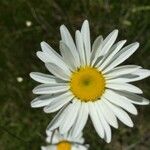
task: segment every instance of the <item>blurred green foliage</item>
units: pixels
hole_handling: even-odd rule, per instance
[[[120,29],[119,39],[128,39],[128,43],[138,41],[142,44],[139,49],[131,58],[125,62],[129,64],[135,64],[143,66],[145,68],[150,68],[150,1],[148,0],[117,0],[52,0],[0,0],[0,150],[38,150],[42,144],[45,145],[45,129],[48,124],[54,115],[44,114],[42,109],[32,109],[30,106],[30,101],[36,96],[32,94],[32,88],[37,84],[29,78],[29,73],[32,71],[47,72],[43,65],[37,58],[35,54],[37,50],[40,50],[40,42],[44,40],[50,44],[58,51],[60,37],[59,30],[59,26],[64,23],[71,31],[72,35],[76,29],[79,29],[83,20],[88,19],[90,23],[92,40],[101,33],[104,37],[111,31],[116,28]],[[132,117],[135,123],[135,127],[131,129],[121,124],[119,130],[113,130],[113,136],[111,144],[107,144],[98,137],[93,128],[90,121],[88,123],[85,129],[85,133],[86,143],[91,144],[91,150],[149,150],[150,146],[150,120],[149,116],[150,112],[149,106],[144,107],[138,107],[139,115],[136,117]],[[150,80],[147,79],[136,84],[143,89],[145,97],[150,98]],[[22,77],[24,82],[18,82],[16,77]],[[31,23],[31,25],[26,25]]]

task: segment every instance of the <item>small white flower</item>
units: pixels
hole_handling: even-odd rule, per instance
[[[32,22],[28,20],[26,22],[26,26],[28,27],[32,26]]]
[[[61,37],[60,48],[61,56],[51,47],[43,41],[41,44],[42,51],[37,51],[37,56],[44,62],[46,67],[53,75],[50,75],[36,72],[32,72],[29,76],[42,84],[33,89],[34,94],[42,94],[31,102],[31,107],[44,107],[44,112],[49,113],[60,111],[48,126],[49,131],[58,128],[61,134],[67,133],[71,128],[72,135],[78,136],[83,129],[89,115],[97,132],[101,138],[105,139],[108,144],[111,140],[111,126],[118,129],[118,123],[117,118],[126,125],[133,128],[133,123],[127,112],[137,116],[137,108],[132,104],[141,105],[145,105],[149,104],[149,101],[138,94],[142,94],[142,90],[129,82],[137,81],[150,76],[150,71],[139,66],[135,65],[128,65],[118,66],[133,54],[139,46],[139,43],[135,42],[122,48],[126,41],[124,40],[115,43],[118,34],[118,30],[115,30],[108,35],[104,40],[102,36],[98,36],[94,42],[91,49],[89,24],[87,20],[82,25],[81,31],[77,30],[75,36],[76,45],[67,29],[63,24],[60,28]]]
[[[19,82],[23,82],[23,78],[21,77],[17,77],[17,81]]]
[[[80,135],[76,137],[77,138],[71,136],[70,132],[66,133],[68,134],[61,135],[58,131],[58,130],[53,131],[55,132],[47,131],[46,130],[47,136],[47,140],[46,138],[47,143],[51,144],[47,146],[42,146],[41,149],[44,150],[88,150],[88,145],[83,145],[84,141],[83,136],[82,138],[82,133],[78,134]]]

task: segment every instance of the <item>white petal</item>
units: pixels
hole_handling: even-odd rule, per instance
[[[53,144],[60,142],[60,135],[58,131],[59,130],[52,131],[46,130],[47,137],[46,140],[47,143],[53,143],[51,144],[55,143]]]
[[[47,53],[47,56],[52,56],[57,59],[61,59],[59,60],[62,61],[62,57],[49,45],[45,42],[43,42],[45,41],[41,42],[41,46],[42,50],[46,55]]]
[[[41,42],[41,46],[43,53],[41,54],[45,55],[42,57],[46,56],[48,60],[44,61],[46,63],[50,63],[48,62],[53,63],[54,63],[54,64],[59,66],[61,69],[65,70],[69,70],[67,65],[65,63],[60,55],[54,50],[45,42]]]
[[[120,43],[119,42],[117,43],[113,46],[112,46],[114,43],[116,39],[118,34],[118,30],[115,30],[111,32],[105,39],[102,43],[102,45],[98,48],[97,52],[97,56],[96,57],[98,58],[102,56],[103,56],[103,60],[102,58],[99,62],[96,63],[96,67],[99,67],[102,63],[112,52],[115,53],[116,53],[116,52],[119,48],[120,47]]]
[[[98,115],[96,110],[95,109],[93,102],[89,102],[88,104],[89,108],[89,114],[90,116],[96,131],[101,138],[104,138],[104,129]]]
[[[112,31],[104,40],[103,43],[102,52],[101,50],[101,55],[105,55],[110,49],[111,47],[114,43],[118,35],[118,30],[116,30]]]
[[[73,137],[78,137],[81,132],[83,129],[86,123],[88,118],[88,114],[89,112],[87,103],[82,102],[81,105],[80,109],[78,113],[78,117],[77,117],[75,122],[72,128],[71,133]]]
[[[130,74],[126,74],[115,78],[109,79],[108,78],[107,83],[126,83],[135,81],[140,80],[142,80],[138,78],[141,78],[137,75]]]
[[[102,43],[103,39],[103,37],[101,35],[97,37],[94,42],[92,46],[92,55],[93,55],[96,56],[95,55],[97,52],[97,50]],[[94,57],[93,57],[93,58],[94,58]]]
[[[115,55],[112,62],[103,70],[104,72],[105,73],[109,71],[118,65],[123,62],[128,58],[136,51],[139,46],[139,43],[135,42],[136,43],[133,43],[125,47],[119,52]]]
[[[146,78],[150,76],[150,70],[146,69],[140,69],[132,73],[134,75],[138,75],[139,76],[138,80],[140,80]]]
[[[66,118],[67,119],[63,120],[62,124],[61,124],[59,129],[61,134],[67,133],[70,129],[74,123],[78,113],[79,107],[80,109],[80,102],[77,100],[73,100],[71,104],[69,104],[65,111],[66,111]]]
[[[45,53],[41,51],[37,51],[39,52],[36,52],[37,57],[42,61],[45,63],[50,61],[51,60],[49,56]]]
[[[104,97],[112,103],[116,105],[121,107],[127,111],[135,115],[137,115],[137,110],[134,105],[125,98],[123,96],[119,95],[113,91],[111,90],[106,90],[105,95],[104,93]]]
[[[62,81],[54,76],[50,75],[37,72],[31,72],[30,75],[31,78],[38,82],[47,84],[52,83],[56,83]]]
[[[93,66],[96,61],[100,56],[101,55],[99,55],[102,49],[103,44],[102,46],[103,41],[103,37],[102,36],[98,36],[100,37],[96,38],[96,40],[95,40],[93,45],[92,48],[91,61],[91,65]]]
[[[58,99],[53,101],[48,105],[45,107],[44,108],[44,112],[48,113],[52,113],[57,111],[70,102],[70,104],[73,97],[71,96],[65,99]]]
[[[71,52],[71,51],[67,45],[61,41],[60,42],[60,51],[64,59],[64,63],[65,61],[67,65],[71,67],[70,68],[71,70],[75,70],[77,66],[75,59],[72,53]]]
[[[126,91],[134,93],[141,94],[143,93],[141,89],[131,84],[125,83],[106,83],[106,87],[112,89],[122,91]]]
[[[99,118],[101,121],[103,127],[105,131],[105,135],[104,139],[105,139],[107,143],[110,143],[111,139],[111,130],[110,126],[105,119],[101,110],[96,103],[94,103],[95,105],[96,110],[98,114]]]
[[[76,137],[75,137],[71,134],[71,130],[69,130],[67,137],[68,142],[69,141],[72,141],[83,144],[85,141],[83,137],[83,132],[81,131],[79,135]],[[80,104],[81,106],[81,103]],[[80,108],[79,109],[80,111]],[[78,114],[77,115],[78,117]],[[73,123],[73,125],[74,125],[74,124]]]
[[[64,80],[68,81],[69,79],[69,75],[72,73],[68,70],[64,70],[61,68],[52,63],[46,63],[45,65],[48,70],[53,74],[59,78],[63,80]]]
[[[123,65],[125,66],[120,66],[113,69],[107,73],[106,72],[106,76],[107,80],[109,78],[116,78],[116,77],[121,75],[133,73],[134,72],[140,68],[142,68],[140,66],[132,65]]]
[[[115,92],[117,93],[125,98],[132,103],[139,105],[148,105],[150,102],[149,100],[141,96],[131,93],[123,91],[124,92],[118,91]]]
[[[73,96],[72,93],[68,92],[67,92],[65,93],[64,93],[60,95],[56,95],[51,98],[51,102],[50,105],[49,105],[44,108],[44,112],[48,113],[53,112],[56,110],[56,111],[61,108],[61,107],[67,103],[72,100]],[[53,107],[56,106],[56,108]]]
[[[52,136],[53,132],[48,130],[46,130],[46,135],[50,137]]]
[[[106,100],[102,98],[101,100],[97,102],[99,109],[101,109],[101,111],[105,119],[109,124],[115,128],[118,128],[118,123],[116,118],[114,114],[109,108],[103,101],[104,101]]]
[[[112,58],[117,54],[115,53],[119,53],[118,52],[123,46],[126,42],[126,40],[121,40],[123,41],[120,41],[115,44],[110,48],[109,52],[105,55],[104,56],[102,60],[96,65],[97,68],[98,66],[100,70],[101,70],[107,66],[107,65],[111,63]]]
[[[57,149],[56,145],[49,145],[47,146],[43,146],[42,145],[41,150],[57,150]]]
[[[61,37],[63,42],[67,45],[70,50],[70,51],[72,54],[72,55],[74,58],[76,62],[76,65],[79,66],[80,66],[79,54],[78,53],[74,42],[71,35],[70,34],[67,28],[66,28],[63,24],[60,28]]]
[[[52,131],[58,128],[62,122],[65,118],[66,113],[65,115],[64,111],[66,108],[66,106],[64,106],[56,115],[53,119],[48,126],[46,130],[48,130]]]
[[[119,76],[115,78],[110,79],[106,82],[109,83],[124,83],[133,82],[141,80],[150,76],[150,71],[145,69],[138,69],[138,70],[130,74],[126,74]]]
[[[69,86],[67,84],[63,83],[56,83],[54,84],[42,84],[38,86],[37,86],[33,89],[33,93],[36,94],[51,94],[55,93],[64,92],[68,90],[69,90]]]
[[[83,39],[85,50],[86,60],[88,66],[90,63],[91,51],[91,47],[90,34],[89,23],[86,19],[83,23],[81,30],[81,32]]]
[[[38,97],[31,101],[31,107],[36,108],[45,106],[51,103],[51,97],[53,97],[52,93],[51,95],[43,95]]]
[[[79,146],[78,146],[74,144],[75,145],[72,144],[71,150],[78,150],[79,148]],[[80,149],[82,150],[81,147]]]
[[[70,134],[69,135],[68,141],[73,141],[77,143],[83,144],[85,141],[83,137],[74,137]],[[70,133],[70,131],[68,132]],[[83,136],[83,135],[82,134],[82,136]]]
[[[112,104],[108,101],[106,100],[105,102],[111,109],[120,121],[122,122],[126,125],[130,127],[133,127],[133,123],[131,119],[128,114],[119,107],[117,107],[117,106]]]
[[[41,150],[47,150],[47,147],[45,146],[41,146]]]
[[[72,147],[71,150],[88,150],[88,149],[85,145],[73,144],[72,143]]]
[[[80,57],[81,64],[83,67],[86,63],[85,49],[84,48],[83,39],[81,34],[80,31],[77,30],[75,36],[76,43],[78,52]]]

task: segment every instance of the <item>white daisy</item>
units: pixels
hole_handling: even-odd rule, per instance
[[[122,48],[126,41],[125,39],[114,44],[118,34],[118,30],[115,30],[108,35],[104,40],[102,36],[98,36],[91,47],[89,25],[87,19],[82,26],[81,31],[77,30],[75,36],[76,45],[67,29],[63,24],[60,28],[60,31],[62,40],[60,42],[60,55],[47,44],[43,41],[41,44],[42,51],[37,51],[37,56],[44,62],[46,67],[53,75],[50,75],[36,72],[32,72],[30,75],[34,80],[43,83],[32,90],[34,94],[42,94],[31,102],[31,107],[44,107],[44,111],[47,113],[51,113],[60,110],[59,112],[49,125],[47,129],[52,130],[58,128],[61,134],[67,133],[71,128],[72,135],[78,136],[84,127],[89,115],[96,130],[100,137],[106,140],[107,143],[111,141],[111,126],[118,129],[118,123],[117,118],[126,125],[133,128],[133,123],[127,112],[137,116],[137,110],[133,104],[141,105],[145,105],[149,104],[149,101],[138,94],[142,94],[142,90],[129,82],[137,81],[150,76],[150,71],[136,65],[128,65],[118,66],[133,54],[139,46],[139,43],[135,42]]]
[[[47,133],[47,137],[46,142],[50,144],[47,146],[42,146],[41,149],[44,150],[88,150],[89,145],[83,145],[84,141],[84,138],[82,136],[82,132],[80,133],[78,137],[72,137],[69,131],[67,134],[61,135],[58,130],[56,130],[53,132],[47,130],[46,133]]]

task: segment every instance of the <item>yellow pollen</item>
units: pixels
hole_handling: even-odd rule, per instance
[[[99,98],[101,97],[104,92],[105,88],[105,80],[103,74],[95,68],[90,67],[86,66],[87,67],[82,67],[78,70],[72,73],[70,84],[70,89],[75,96],[76,97],[82,101],[88,102],[89,101],[95,101]]]
[[[70,143],[67,141],[63,141],[57,144],[57,150],[71,150],[71,143]]]

